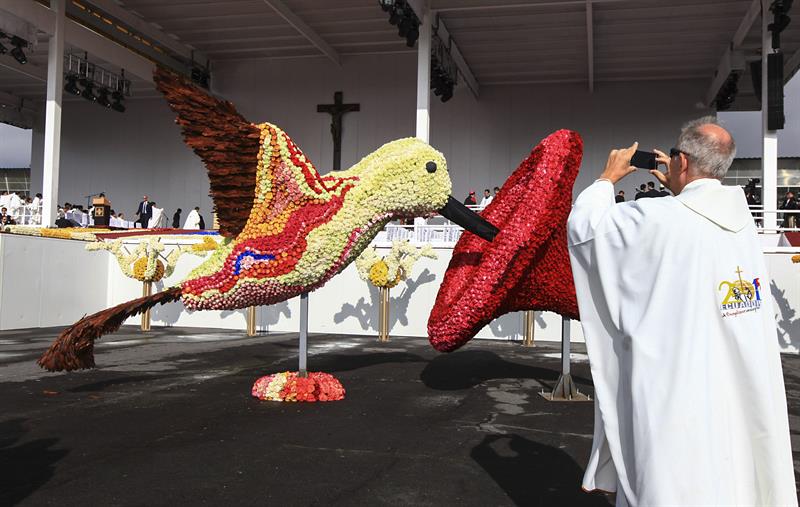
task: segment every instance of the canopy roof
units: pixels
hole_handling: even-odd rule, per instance
[[[752,110],[760,107],[754,97],[748,62],[760,59],[761,25],[759,0],[560,0],[431,0],[441,32],[449,32],[461,56],[458,63],[462,78],[477,95],[481,86],[545,83],[586,83],[588,88],[619,81],[706,79],[705,89],[698,89],[698,98],[709,104],[731,71],[740,74],[739,93],[733,109]],[[128,45],[113,27],[120,24],[157,50],[204,63],[236,60],[276,58],[287,59],[327,58],[338,62],[351,55],[413,53],[375,0],[169,0],[69,0],[68,11],[78,9],[68,22],[91,24],[93,17],[80,14],[94,11],[96,19],[107,19],[92,28]],[[30,53],[28,65],[18,66],[8,54],[0,56],[0,102],[6,103],[17,98],[39,101],[45,96],[47,28],[40,27],[40,42]],[[782,35],[786,81],[800,66],[800,20],[795,20]],[[132,66],[114,53],[81,46],[67,35],[71,52],[89,51],[89,59],[112,69]],[[26,20],[45,18],[38,10],[50,10],[35,1],[33,9],[20,9],[21,2],[0,0],[0,7]],[[147,73],[131,71],[136,96],[154,94]],[[421,0],[409,0],[419,13]],[[153,59],[133,45],[132,50]]]

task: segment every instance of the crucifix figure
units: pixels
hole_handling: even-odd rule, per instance
[[[333,170],[337,171],[341,169],[341,151],[342,129],[342,118],[345,113],[352,112],[357,112],[361,109],[359,104],[343,104],[343,94],[340,90],[334,93],[334,104],[321,104],[317,106],[317,111],[321,113],[328,113],[332,116],[331,128],[331,132],[333,139]]]

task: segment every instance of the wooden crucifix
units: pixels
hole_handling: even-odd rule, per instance
[[[317,111],[321,113],[328,113],[332,116],[331,127],[331,131],[333,139],[333,170],[337,171],[341,169],[341,152],[342,130],[342,118],[345,113],[352,112],[358,112],[360,109],[360,104],[343,104],[343,92],[337,91],[334,95],[334,104],[321,104],[317,106]]]

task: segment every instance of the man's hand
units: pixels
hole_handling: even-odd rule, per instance
[[[631,147],[624,149],[611,150],[605,169],[600,177],[608,180],[615,184],[629,174],[637,170],[631,163],[631,159],[638,147],[638,142],[635,142]]]
[[[654,149],[654,153],[658,156],[656,158],[657,164],[664,164],[666,168],[666,173],[662,173],[659,169],[650,170],[650,173],[663,185],[668,189],[674,194],[675,192],[670,188],[667,176],[668,172],[669,174],[670,157],[666,154],[660,150]]]

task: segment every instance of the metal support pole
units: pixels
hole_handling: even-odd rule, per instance
[[[141,326],[141,331],[150,331],[151,327],[150,314],[150,310],[149,308],[142,313]],[[148,297],[152,295],[152,286],[153,282],[149,281],[143,281],[143,291],[142,293],[143,297]]]
[[[379,341],[384,342],[389,342],[389,319],[390,315],[389,304],[389,287],[381,287],[380,292],[381,298],[379,312]]]
[[[299,365],[298,376],[303,377],[307,377],[307,362],[308,340],[308,293],[302,293],[300,297],[300,323],[299,346]]]
[[[570,373],[570,334],[571,328],[569,319],[563,318],[562,323],[562,370],[558,380],[552,392],[548,393],[541,392],[540,395],[549,401],[589,401],[588,397],[577,390]]]
[[[43,195],[41,225],[46,226],[51,226],[55,223],[57,211],[59,177],[63,79],[63,58],[65,46],[65,0],[50,0],[50,8],[55,14],[54,31],[48,42],[48,61],[46,90],[47,94],[45,113],[45,120],[42,191]]]
[[[256,306],[249,306],[247,309],[247,336],[257,336],[256,315]]]
[[[419,29],[418,48],[417,91],[416,124],[416,137],[425,142],[430,142],[430,77],[431,55],[432,23],[432,16],[427,1],[424,2],[423,12],[417,13],[421,21]]]
[[[524,337],[523,342],[523,346],[528,347],[534,347],[535,345],[534,341],[535,323],[535,313],[532,309],[524,312],[523,327]]]
[[[768,88],[768,55],[773,52],[771,33],[767,28],[770,21],[769,10],[772,0],[761,0],[762,10],[762,67],[761,86],[762,138],[762,202],[764,210],[774,210],[778,208],[777,187],[777,168],[778,146],[777,132],[768,130],[768,112],[769,108],[768,101],[769,93]],[[777,213],[764,213],[763,222],[765,230],[775,230],[777,226]]]

